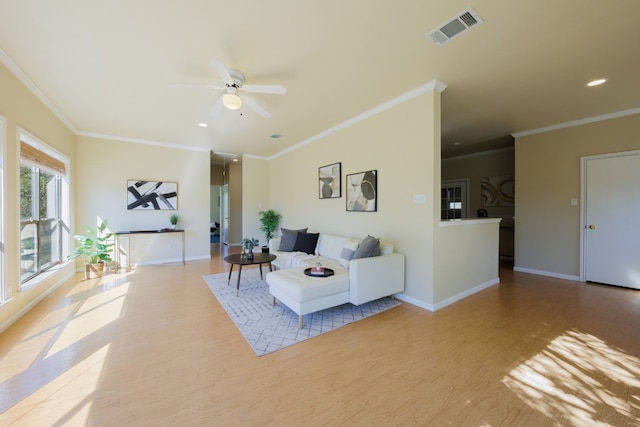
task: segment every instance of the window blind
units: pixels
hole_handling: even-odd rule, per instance
[[[64,174],[66,170],[64,162],[25,142],[21,140],[20,147],[20,156],[35,163]]]

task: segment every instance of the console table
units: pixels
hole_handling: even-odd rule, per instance
[[[185,230],[181,229],[163,229],[159,230],[138,230],[118,231],[114,233],[115,239],[115,259],[120,269],[120,250],[119,244],[120,236],[127,236],[127,264],[126,269],[129,270],[130,242],[130,236],[138,234],[159,234],[180,233],[181,235],[182,263],[186,266],[185,253]]]

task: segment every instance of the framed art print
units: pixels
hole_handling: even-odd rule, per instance
[[[341,164],[340,162],[324,166],[323,166],[318,169],[319,181],[319,199],[334,198],[341,198]]]
[[[346,175],[346,210],[350,211],[373,212],[377,211],[377,170],[369,170],[371,171],[362,172]]]
[[[173,182],[151,181],[139,181],[129,180],[127,183],[127,210],[177,210],[177,183]]]

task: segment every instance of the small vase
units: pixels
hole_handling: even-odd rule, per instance
[[[251,261],[252,259],[253,261],[254,255],[252,249],[251,251],[250,249],[247,253],[247,259]]]

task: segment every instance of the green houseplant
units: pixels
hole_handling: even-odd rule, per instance
[[[259,229],[265,233],[266,242],[268,246],[270,240],[274,237],[274,233],[282,216],[278,213],[271,209],[267,210],[261,211],[259,213],[259,218],[261,225]]]
[[[253,248],[259,244],[259,240],[255,238],[244,238],[242,241],[242,245],[244,249],[248,259],[253,259]]]
[[[108,240],[112,238],[113,234],[107,231],[108,222],[104,219],[95,229],[89,226],[85,227],[87,235],[75,235],[74,238],[80,243],[69,256],[70,259],[74,259],[80,256],[87,256],[87,261],[85,264],[85,278],[88,279],[102,276],[105,263],[112,262],[111,254],[114,244]]]
[[[179,215],[175,214],[172,214],[169,219],[170,219],[170,223],[173,229],[175,229],[179,220]]]

